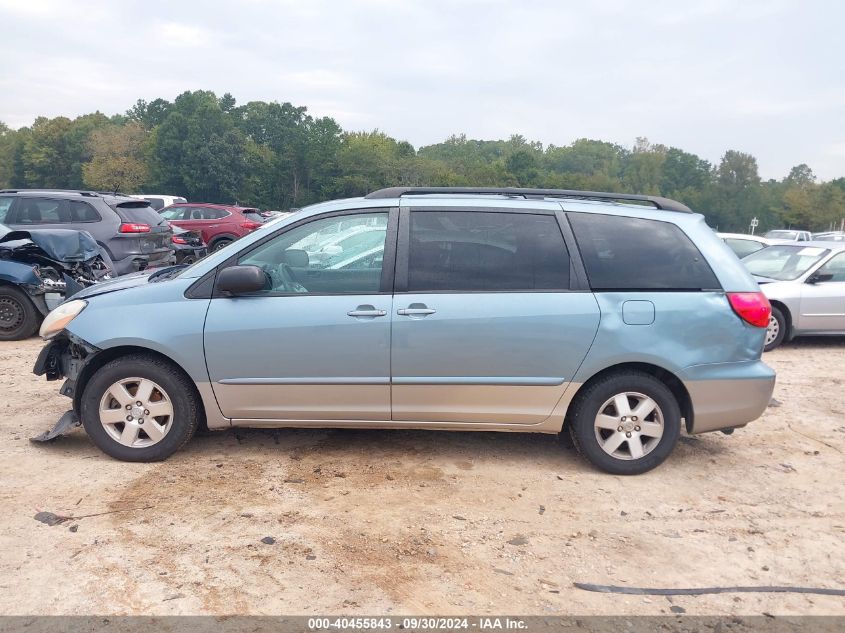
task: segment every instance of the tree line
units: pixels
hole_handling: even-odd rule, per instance
[[[304,108],[287,103],[253,101],[240,106],[229,93],[219,97],[208,91],[188,91],[172,100],[139,101],[124,114],[108,116],[98,112],[77,117],[37,118],[31,126],[14,130],[0,122],[0,187],[74,188],[181,195],[192,201],[235,203],[269,209],[292,209],[325,199],[356,196],[387,186],[510,186],[559,188],[653,194],[674,198],[705,214],[710,225],[724,231],[747,232],[751,218],[758,217],[760,230],[782,227],[822,230],[838,227],[845,217],[845,177],[820,183],[807,164],[796,165],[782,180],[761,180],[755,156],[735,150],[726,151],[717,165],[681,149],[652,143],[642,137],[630,148],[601,140],[579,139],[566,146],[544,145],[515,134],[506,140],[473,140],[459,134],[437,144],[417,148],[380,132],[348,132],[330,117],[313,118]]]

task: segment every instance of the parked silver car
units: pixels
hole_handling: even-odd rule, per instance
[[[802,335],[845,335],[845,244],[834,242],[815,241],[792,244],[780,244],[769,246],[741,260],[757,280],[773,306],[765,342],[765,352],[773,349],[783,342]]]

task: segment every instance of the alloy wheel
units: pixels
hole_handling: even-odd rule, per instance
[[[134,448],[142,448],[154,445],[163,439],[172,426],[174,414],[173,403],[160,385],[146,378],[130,377],[115,382],[107,389],[101,399],[99,409],[100,422],[111,438],[123,445]]]
[[[771,314],[767,328],[765,340],[765,345],[767,346],[774,342],[777,338],[779,334],[780,330],[780,325],[777,319]]]
[[[594,428],[597,441],[604,452],[617,459],[626,460],[640,459],[655,449],[660,442],[664,429],[664,419],[662,411],[654,399],[644,394],[636,392],[624,392],[611,397],[600,407],[594,423]]]

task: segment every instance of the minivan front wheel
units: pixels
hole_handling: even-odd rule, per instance
[[[672,451],[679,438],[681,419],[680,408],[672,392],[659,380],[648,374],[632,371],[613,374],[596,381],[574,402],[575,412],[570,422],[569,429],[576,448],[595,466],[612,474],[629,475],[644,473],[662,463]]]
[[[108,455],[124,461],[148,462],[166,459],[187,443],[196,431],[200,418],[198,398],[190,381],[182,372],[164,359],[145,355],[130,355],[108,362],[95,373],[86,385],[81,401],[81,416],[84,428],[95,444]]]

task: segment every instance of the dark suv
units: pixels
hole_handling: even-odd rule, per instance
[[[0,190],[0,222],[14,229],[61,228],[83,230],[91,234],[110,256],[117,274],[124,274],[167,264],[173,260],[173,251],[171,247],[172,231],[168,223],[144,201],[123,195],[71,190],[6,190]]]

